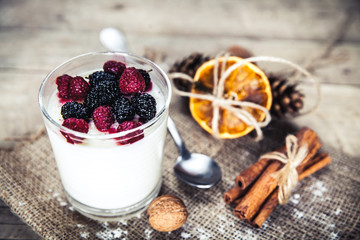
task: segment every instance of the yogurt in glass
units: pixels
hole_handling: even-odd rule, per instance
[[[39,102],[47,131],[54,154],[63,187],[69,201],[77,211],[89,217],[100,220],[108,220],[128,217],[145,210],[150,203],[157,195],[161,187],[162,165],[168,113],[171,96],[171,89],[169,80],[166,75],[157,65],[146,59],[126,53],[112,52],[98,52],[85,54],[71,59],[54,69],[45,79],[40,88],[39,95]],[[154,97],[157,103],[155,117],[137,128],[121,132],[111,134],[98,131],[91,120],[89,124],[89,133],[81,133],[62,126],[63,119],[60,113],[62,104],[57,95],[56,77],[65,74],[73,76],[85,76],[90,72],[101,70],[102,65],[110,59],[124,63],[128,67],[133,67],[141,69],[153,69],[150,73],[152,84],[151,89],[148,93]],[[136,141],[127,144],[123,144],[129,136],[133,138],[140,134],[143,135]],[[72,144],[64,137],[64,133],[72,138],[76,143]]]

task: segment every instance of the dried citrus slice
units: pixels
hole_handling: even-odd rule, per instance
[[[268,79],[262,70],[252,63],[246,63],[234,70],[225,81],[224,86],[223,98],[232,100],[252,102],[264,107],[269,110],[272,102],[271,88]],[[220,107],[218,127],[219,133],[219,137],[225,139],[231,139],[240,137],[245,135],[252,131],[254,127],[249,125],[243,121],[231,111]],[[213,113],[213,106],[211,101],[201,99],[194,97],[190,97],[190,110],[193,117],[202,128],[213,135],[212,125]],[[192,93],[204,94],[205,93],[212,93],[214,85],[214,66],[217,60],[213,59],[205,63],[199,67],[194,77],[195,84],[191,90]],[[265,113],[258,109],[250,107],[241,107],[249,113],[259,122],[263,121],[265,117]],[[231,56],[226,59],[225,69],[226,69],[243,59]],[[224,58],[219,58],[219,70],[224,61]]]

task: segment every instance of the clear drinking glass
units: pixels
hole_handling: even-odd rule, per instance
[[[49,138],[51,143],[61,180],[68,200],[77,211],[91,218],[99,220],[109,220],[129,217],[144,211],[150,203],[157,195],[161,187],[163,154],[167,125],[167,121],[171,96],[171,87],[168,77],[156,64],[144,58],[127,53],[113,52],[98,52],[84,54],[71,59],[57,67],[47,75],[40,88],[39,95],[39,103]],[[152,89],[149,93],[154,96],[157,101],[157,113],[153,119],[137,128],[122,132],[110,134],[100,134],[82,133],[63,127],[59,107],[60,103],[56,94],[57,92],[56,78],[64,74],[72,76],[86,76],[95,71],[101,70],[104,63],[109,60],[113,60],[125,63],[127,67],[133,67],[147,70],[151,69]],[[133,139],[140,135],[136,142],[126,140]],[[75,143],[68,143],[67,138],[71,139]]]

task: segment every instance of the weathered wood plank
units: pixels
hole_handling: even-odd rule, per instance
[[[11,79],[21,78],[25,75],[31,76],[36,74],[39,79],[43,79],[49,71],[64,61],[79,54],[94,51],[101,51],[105,50],[98,39],[99,31],[75,32],[70,36],[61,31],[38,30],[36,35],[32,30],[14,30],[0,34],[0,39],[3,47],[0,52],[0,72],[2,79],[12,78]],[[172,63],[193,52],[197,51],[214,55],[221,51],[225,50],[230,46],[236,44],[244,46],[257,55],[275,56],[285,58],[300,64],[300,65],[323,47],[326,41],[322,44],[312,41],[283,40],[281,41],[276,40],[266,41],[250,40],[242,38],[214,37],[210,41],[208,37],[188,37],[184,36],[175,38],[161,35],[141,35],[132,33],[127,35],[129,48],[136,54],[143,55],[149,48],[156,52],[158,56],[157,63],[160,63],[167,71],[167,65]],[[321,61],[316,61],[317,66],[315,68],[319,76],[319,80],[323,82],[337,82],[354,84],[358,84],[359,80],[355,77],[360,75],[360,69],[356,66],[360,66],[360,49],[359,44],[349,43],[340,43],[339,45],[335,45],[329,57]],[[14,45],[12,39],[17,39]],[[273,66],[277,69],[276,65]]]
[[[4,201],[0,199],[0,207],[7,207],[7,205],[3,202]]]
[[[360,20],[357,14],[359,10],[359,2],[355,0],[317,1],[288,1],[284,0],[272,1],[224,1],[210,0],[194,1],[188,0],[179,2],[155,0],[149,1],[112,1],[100,3],[96,0],[86,1],[86,8],[83,2],[67,0],[62,2],[54,7],[54,3],[50,1],[32,0],[22,0],[18,1],[2,0],[0,11],[0,27],[4,29],[13,28],[51,29],[61,29],[66,31],[70,34],[75,31],[90,29],[100,29],[106,26],[116,26],[127,32],[139,32],[153,34],[162,34],[178,36],[186,35],[191,36],[205,35],[211,37],[222,35],[229,37],[245,37],[251,39],[271,38],[280,39],[301,39],[324,40],[347,15],[354,13],[353,26],[345,39],[349,41],[359,41],[358,29]]]
[[[7,205],[0,199],[0,239],[2,239],[23,240],[21,239],[32,240],[30,239],[37,240],[42,238],[39,236],[27,225],[17,216],[13,213]]]
[[[10,208],[6,207],[0,207],[0,216],[1,216],[0,220],[0,224],[18,225],[24,225],[26,224],[15,215],[11,212]]]
[[[0,135],[0,139],[15,137],[20,136],[35,131],[42,125],[42,121],[37,101],[37,95],[40,84],[43,78],[41,75],[17,74],[6,73],[4,74],[0,74],[1,83],[0,94],[0,112],[1,110],[0,119],[1,126]]]
[[[312,113],[293,119],[294,122],[300,126],[307,126],[315,130],[320,137],[322,142],[328,147],[331,147],[350,156],[356,157],[360,156],[359,145],[360,123],[359,121],[360,117],[360,107],[358,103],[360,103],[360,88],[356,87],[343,85],[324,84],[321,86],[322,96],[320,104],[317,110]]]
[[[20,225],[4,224],[0,224],[0,239],[23,240],[39,240],[41,239],[29,226],[25,225]]]

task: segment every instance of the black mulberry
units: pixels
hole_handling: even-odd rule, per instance
[[[140,94],[138,93],[133,96],[131,100],[135,110],[135,113],[139,115],[140,119],[139,120],[143,122],[147,122],[156,116],[156,101],[154,97],[147,93]]]
[[[125,121],[130,121],[134,119],[135,113],[134,109],[130,102],[130,100],[123,96],[121,96],[117,99],[116,99],[112,106],[112,109],[116,119],[119,123],[121,123]]]
[[[61,114],[65,120],[69,118],[85,119],[87,122],[90,116],[88,109],[87,108],[87,107],[82,104],[77,102],[72,101],[70,102],[66,102],[61,108]]]
[[[151,70],[150,71],[146,71],[142,69],[137,69],[141,74],[143,77],[145,81],[145,89],[148,89],[150,85],[151,81],[151,77],[150,77],[149,73]]]
[[[96,84],[91,90],[87,96],[84,102],[84,103],[90,110],[91,115],[93,111],[93,110],[98,107],[104,105],[112,105],[112,104],[115,100],[116,99],[120,97],[120,91],[118,85],[116,81],[101,81]]]
[[[114,75],[113,74],[102,71],[97,71],[89,75],[89,82],[91,87],[95,87],[98,83],[105,81],[115,81],[119,78]]]

